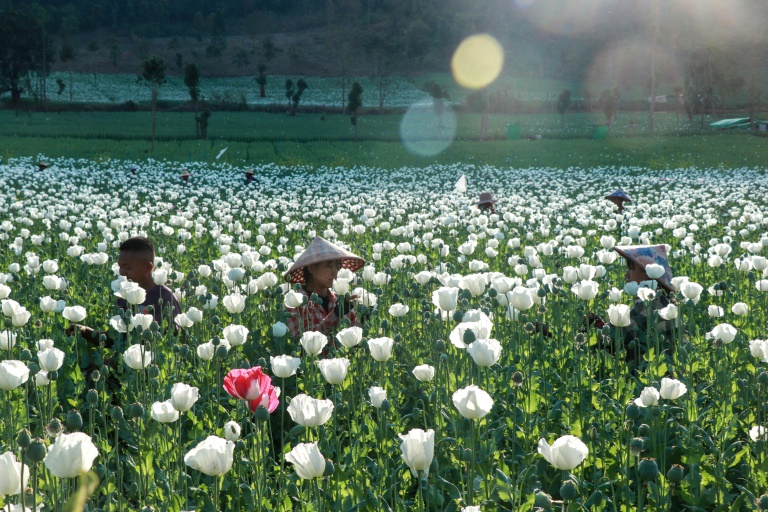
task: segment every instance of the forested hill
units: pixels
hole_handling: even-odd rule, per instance
[[[754,56],[764,54],[764,32],[758,23],[768,18],[768,3],[763,0],[702,1],[672,0],[235,0],[42,0],[35,2],[0,0],[0,12],[26,11],[42,22],[54,56],[54,69],[88,72],[137,72],[143,58],[158,53],[181,70],[186,62],[195,62],[207,75],[251,75],[263,63],[274,73],[333,74],[413,73],[448,70],[452,52],[463,38],[478,32],[491,33],[506,50],[505,71],[521,77],[567,80],[600,79],[620,85],[645,80],[654,34],[659,53],[659,77],[682,82],[687,67],[703,60],[720,76],[733,76],[755,66]]]

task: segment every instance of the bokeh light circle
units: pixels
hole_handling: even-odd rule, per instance
[[[468,37],[461,42],[454,53],[451,63],[451,67],[454,78],[459,85],[471,89],[481,89],[491,84],[498,77],[502,70],[504,61],[504,52],[500,43],[493,37],[487,34],[479,34]]]
[[[442,107],[442,115],[439,115],[434,103],[431,101],[412,104],[402,119],[400,125],[400,137],[406,149],[411,153],[423,156],[435,156],[448,148],[455,138],[457,122],[455,113],[446,102]]]

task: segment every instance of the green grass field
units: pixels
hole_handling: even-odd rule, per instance
[[[602,114],[568,114],[562,129],[558,115],[491,115],[489,121],[489,141],[478,141],[480,115],[458,114],[455,140],[446,150],[433,158],[410,154],[400,141],[399,128],[402,115],[363,116],[359,122],[359,142],[355,142],[348,115],[299,114],[295,117],[259,112],[215,112],[209,124],[209,141],[194,139],[193,113],[158,113],[156,151],[150,152],[151,114],[147,112],[80,112],[16,114],[12,111],[0,111],[0,155],[4,158],[35,155],[92,159],[98,161],[113,159],[141,160],[146,158],[212,162],[222,148],[229,148],[219,160],[238,166],[272,163],[291,166],[364,165],[386,168],[458,163],[521,167],[556,167],[640,166],[662,170],[683,167],[762,167],[768,154],[768,139],[741,132],[694,131],[670,112],[657,115],[657,135],[647,134],[647,113],[622,113],[614,124],[611,137],[606,140],[592,140],[595,125],[602,121]],[[512,123],[520,124],[521,140],[504,140],[506,126]]]

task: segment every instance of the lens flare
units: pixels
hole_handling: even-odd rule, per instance
[[[481,89],[492,83],[500,74],[503,66],[504,58],[503,48],[497,40],[488,34],[478,34],[466,38],[457,48],[452,58],[451,67],[454,78],[459,85],[471,89]]]
[[[454,139],[456,132],[456,116],[448,104],[427,102],[413,104],[407,111],[400,124],[400,136],[405,147],[411,153],[423,156],[435,156],[448,148]]]

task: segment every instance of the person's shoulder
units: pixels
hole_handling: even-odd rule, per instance
[[[173,291],[165,285],[161,285],[159,288],[159,296],[165,301],[178,302],[178,301]]]

